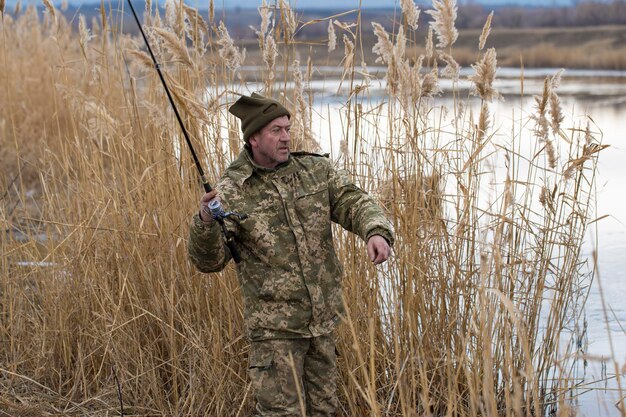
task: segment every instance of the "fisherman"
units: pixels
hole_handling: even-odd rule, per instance
[[[282,416],[301,416],[298,389],[302,394],[308,417],[334,416],[338,403],[336,392],[336,353],[334,330],[344,312],[341,288],[342,268],[334,249],[331,221],[360,236],[367,244],[367,254],[375,265],[388,260],[393,242],[392,226],[374,199],[353,184],[345,171],[335,170],[327,157],[310,153],[290,151],[290,112],[278,101],[254,93],[250,96],[242,96],[228,110],[240,120],[245,147],[236,160],[226,169],[215,190],[206,193],[200,200],[200,210],[193,217],[190,229],[189,254],[194,265],[202,272],[217,272],[222,270],[232,258],[221,231],[207,206],[214,201],[220,201],[225,209],[248,214],[246,219],[229,218],[224,221],[237,246],[241,259],[237,266],[237,273],[243,295],[245,328],[251,344],[249,359],[249,376],[255,391],[257,415],[265,417]]]

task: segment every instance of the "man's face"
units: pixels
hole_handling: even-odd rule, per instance
[[[290,121],[287,115],[275,119],[249,138],[249,142],[252,149],[253,158],[254,162],[263,167],[268,168],[274,168],[278,165],[287,161],[290,154]]]

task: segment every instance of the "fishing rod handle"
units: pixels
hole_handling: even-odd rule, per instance
[[[233,238],[229,236],[226,240],[226,244],[228,248],[235,263],[240,263],[241,261],[241,256],[236,244]]]

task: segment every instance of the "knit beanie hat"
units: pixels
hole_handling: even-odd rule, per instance
[[[285,115],[290,118],[290,113],[284,106],[277,101],[269,98],[266,98],[256,93],[252,93],[250,97],[246,96],[242,96],[229,108],[229,112],[241,120],[241,128],[244,135],[244,140],[247,144],[248,138],[257,132],[273,120],[277,118]]]

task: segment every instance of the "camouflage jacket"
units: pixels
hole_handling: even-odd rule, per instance
[[[368,194],[353,185],[346,173],[333,168],[328,158],[313,154],[293,152],[287,162],[274,169],[266,169],[255,164],[245,149],[226,170],[217,187],[224,209],[249,214],[246,220],[226,219],[228,230],[234,234],[242,259],[237,266],[237,273],[243,295],[245,324],[248,337],[252,340],[310,337],[329,333],[335,326],[343,309],[341,290],[342,268],[334,250],[331,225],[332,220],[365,240],[378,233],[393,244],[392,227],[382,210]],[[191,224],[188,251],[193,264],[202,272],[216,272],[222,270],[230,260],[231,256],[217,222],[204,223],[196,213]]]

